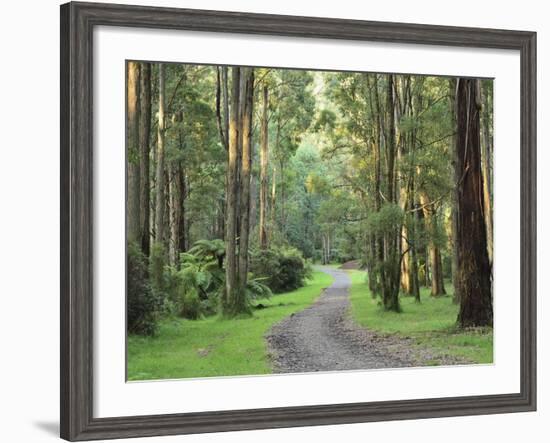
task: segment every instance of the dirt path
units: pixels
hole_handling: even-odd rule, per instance
[[[273,361],[275,373],[305,372],[404,367],[416,365],[406,339],[381,336],[353,324],[348,314],[349,298],[348,290],[351,284],[350,278],[346,272],[326,267],[316,268],[334,277],[334,283],[323,292],[318,301],[305,310],[291,316],[274,326],[267,337]]]

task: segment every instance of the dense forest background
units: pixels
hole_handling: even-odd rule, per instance
[[[400,297],[411,297],[421,303],[421,287],[428,287],[433,298],[450,292],[458,306],[458,327],[492,326],[492,80],[367,73],[303,71],[283,69],[127,62],[127,152],[128,328],[131,333],[154,334],[159,317],[175,314],[191,319],[216,314],[229,318],[250,315],[252,300],[305,285],[311,270],[309,263],[354,262],[367,270],[369,291],[386,311],[401,312]]]

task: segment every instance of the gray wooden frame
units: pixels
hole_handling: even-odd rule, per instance
[[[70,441],[303,426],[528,411],[536,410],[536,33],[504,30],[450,27],[319,18],[85,3],[69,3],[61,6],[61,206],[61,437]],[[519,51],[521,59],[521,220],[521,362],[521,393],[508,394],[362,403],[142,416],[93,418],[93,336],[92,332],[93,276],[93,224],[92,61],[93,28],[97,25],[289,36],[483,48],[509,49]]]

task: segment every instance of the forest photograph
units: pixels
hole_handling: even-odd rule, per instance
[[[126,66],[126,273],[127,381],[436,366],[493,364],[493,80],[419,75],[127,61]]]

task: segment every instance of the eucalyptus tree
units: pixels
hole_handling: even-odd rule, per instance
[[[460,305],[458,323],[463,327],[493,325],[493,315],[491,281],[491,270],[487,248],[487,240],[483,198],[484,187],[481,157],[480,134],[480,107],[479,81],[475,79],[460,78],[457,83],[456,96],[456,107],[457,125],[456,148],[459,162],[460,179],[458,183],[458,224],[457,228],[458,261],[457,276]]]
[[[254,99],[254,69],[249,68],[231,67],[231,90],[227,165],[226,216],[226,244],[225,289],[222,299],[222,313],[226,316],[234,316],[248,311],[246,292],[248,273],[249,221],[250,207],[250,181],[252,126],[252,122]]]
[[[151,108],[152,104],[151,77],[151,63],[140,63],[139,127],[139,153],[140,185],[139,208],[140,213],[141,249],[147,257],[150,252],[150,189],[151,185],[150,178],[151,128]]]
[[[140,203],[140,165],[139,154],[140,150],[139,131],[139,104],[140,68],[139,63],[131,61],[127,63],[127,155],[128,158],[127,165],[127,237],[128,241],[139,243],[141,239],[139,201]]]
[[[158,110],[157,133],[155,184],[156,189],[155,198],[155,242],[161,244],[164,240],[164,231],[165,225],[164,221],[165,205],[165,172],[164,168],[165,146],[165,109],[166,105],[165,100],[165,64],[160,63],[158,69]]]

